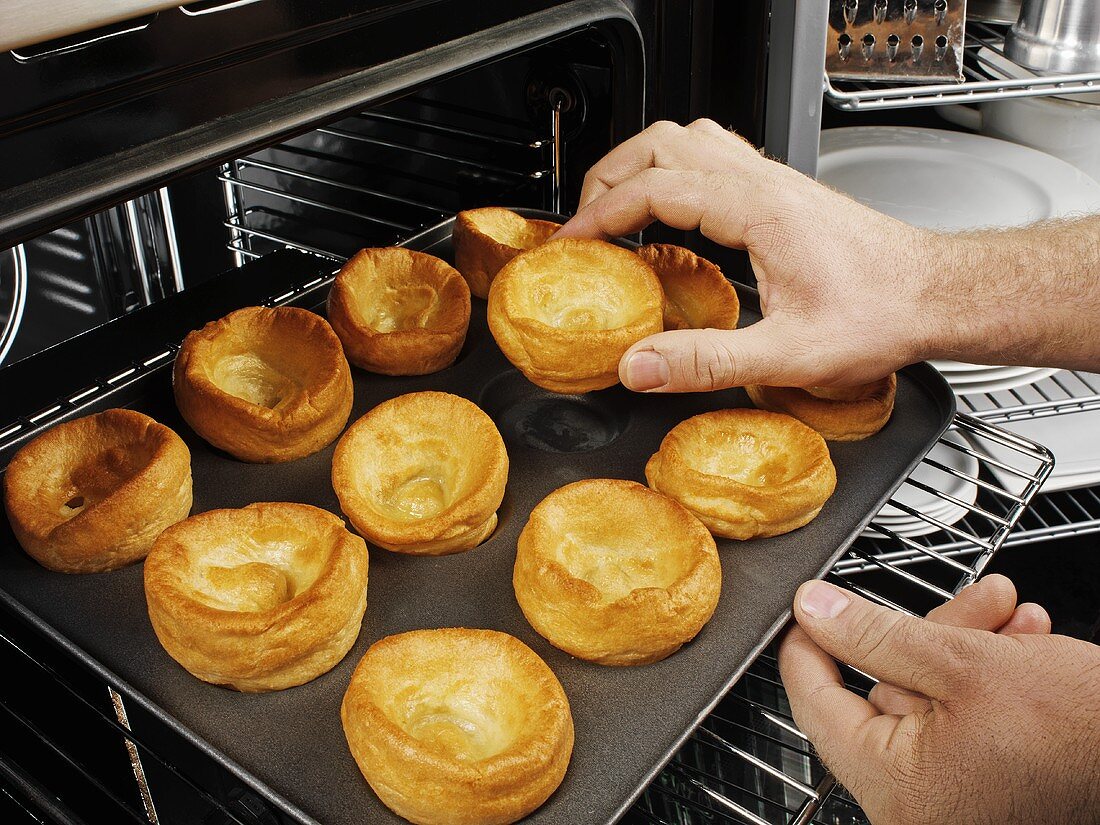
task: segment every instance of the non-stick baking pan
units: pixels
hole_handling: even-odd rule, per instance
[[[399,821],[377,799],[358,771],[342,733],[338,709],[355,664],[374,640],[410,629],[455,626],[499,629],[518,636],[548,662],[568,693],[577,732],[573,758],[561,787],[529,820],[542,823],[602,823],[616,820],[689,734],[789,618],[792,597],[799,583],[824,574],[947,427],[954,413],[953,394],[937,372],[923,363],[900,371],[895,412],[883,431],[862,442],[829,444],[838,477],[837,489],[813,523],[784,536],[744,542],[718,540],[724,580],[716,614],[693,642],[662,662],[640,667],[603,667],[573,658],[549,645],[528,626],[513,596],[512,577],[516,540],[532,508],[551,491],[571,481],[598,476],[644,481],[643,466],[669,429],[692,414],[750,403],[741,389],[702,394],[638,395],[617,387],[579,397],[550,394],[527,382],[501,355],[487,329],[484,301],[475,300],[468,339],[455,365],[432,376],[388,378],[353,369],[356,393],[352,421],[382,400],[424,388],[449,391],[474,400],[495,419],[508,445],[511,467],[498,530],[473,551],[436,558],[411,557],[371,547],[367,611],[360,636],[351,653],[332,671],[303,686],[268,694],[243,694],[201,683],[178,666],[159,646],[147,617],[140,564],[106,574],[66,575],[45,571],[22,553],[7,531],[0,552],[0,596],[110,681],[296,818],[336,825]],[[70,418],[124,403],[149,414],[178,431],[192,450],[195,512],[262,501],[299,501],[340,513],[329,479],[333,446],[300,461],[273,465],[245,464],[209,447],[181,420],[172,401],[168,364],[112,396],[72,411]],[[411,239],[407,245],[451,260],[451,220]],[[760,318],[755,292],[740,287],[743,326]],[[295,298],[298,305],[323,308],[328,279]],[[305,256],[292,257],[305,282],[325,265]]]

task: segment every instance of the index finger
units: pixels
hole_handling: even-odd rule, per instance
[[[757,179],[747,179],[734,187],[725,176],[712,172],[678,171],[650,168],[617,185],[578,212],[553,236],[606,239],[634,233],[657,221],[676,229],[700,229],[708,238],[726,246],[742,247],[749,220],[759,220],[771,207],[752,208],[760,202]]]
[[[742,152],[757,153],[751,144],[711,120],[700,119],[684,127],[668,121],[659,121],[615,147],[591,167],[584,180],[578,208],[582,208],[609,190],[648,168],[690,171],[716,171],[727,170],[735,166]]]

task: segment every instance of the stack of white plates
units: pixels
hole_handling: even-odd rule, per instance
[[[895,493],[892,500],[949,525],[957,522],[969,513],[966,507],[954,503],[940,495],[929,492],[906,482]],[[934,467],[926,459],[909,478],[921,482],[934,490],[948,494],[967,504],[973,504],[977,497],[978,487],[972,481]],[[899,507],[887,504],[873,520],[873,524],[883,526],[899,536],[914,537],[933,533],[940,529],[937,525],[912,515]],[[973,456],[939,442],[928,454],[927,458],[952,469],[965,476],[975,478],[979,470],[978,460]],[[869,527],[864,534],[872,537],[883,538],[883,534]]]
[[[997,366],[979,365],[960,362],[936,360],[929,362],[942,373],[955,392],[961,395],[1004,391],[1033,383],[1054,374],[1057,369],[1013,366]]]

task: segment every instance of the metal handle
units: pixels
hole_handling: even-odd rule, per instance
[[[229,0],[231,1],[212,6],[206,3],[198,3],[194,4],[194,8],[182,5],[178,6],[178,10],[188,16],[195,17],[218,13],[236,8],[253,4],[262,0]]]
[[[28,272],[24,245],[18,245],[9,250],[14,262],[13,283],[11,305],[7,321],[0,335],[0,364],[2,364],[13,344],[21,325],[26,301],[28,284]]]
[[[127,27],[116,31],[112,31],[97,35],[81,41],[49,48],[48,43],[56,41],[48,41],[44,50],[39,52],[23,53],[12,49],[8,51],[17,62],[25,63],[75,51],[96,43],[145,29],[152,23],[158,13],[154,13],[137,25],[133,25],[133,21],[127,21]]]
[[[553,145],[553,153],[552,162],[553,166],[552,183],[552,211],[561,215],[563,198],[562,187],[563,166],[562,161],[562,114],[566,99],[560,94],[552,99],[551,130]]]

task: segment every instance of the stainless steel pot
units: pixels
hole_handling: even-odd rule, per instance
[[[1038,71],[1065,73],[1100,71],[1100,3],[1095,0],[1023,0],[1019,18],[1009,31],[1005,46],[1006,55],[1017,63]]]

